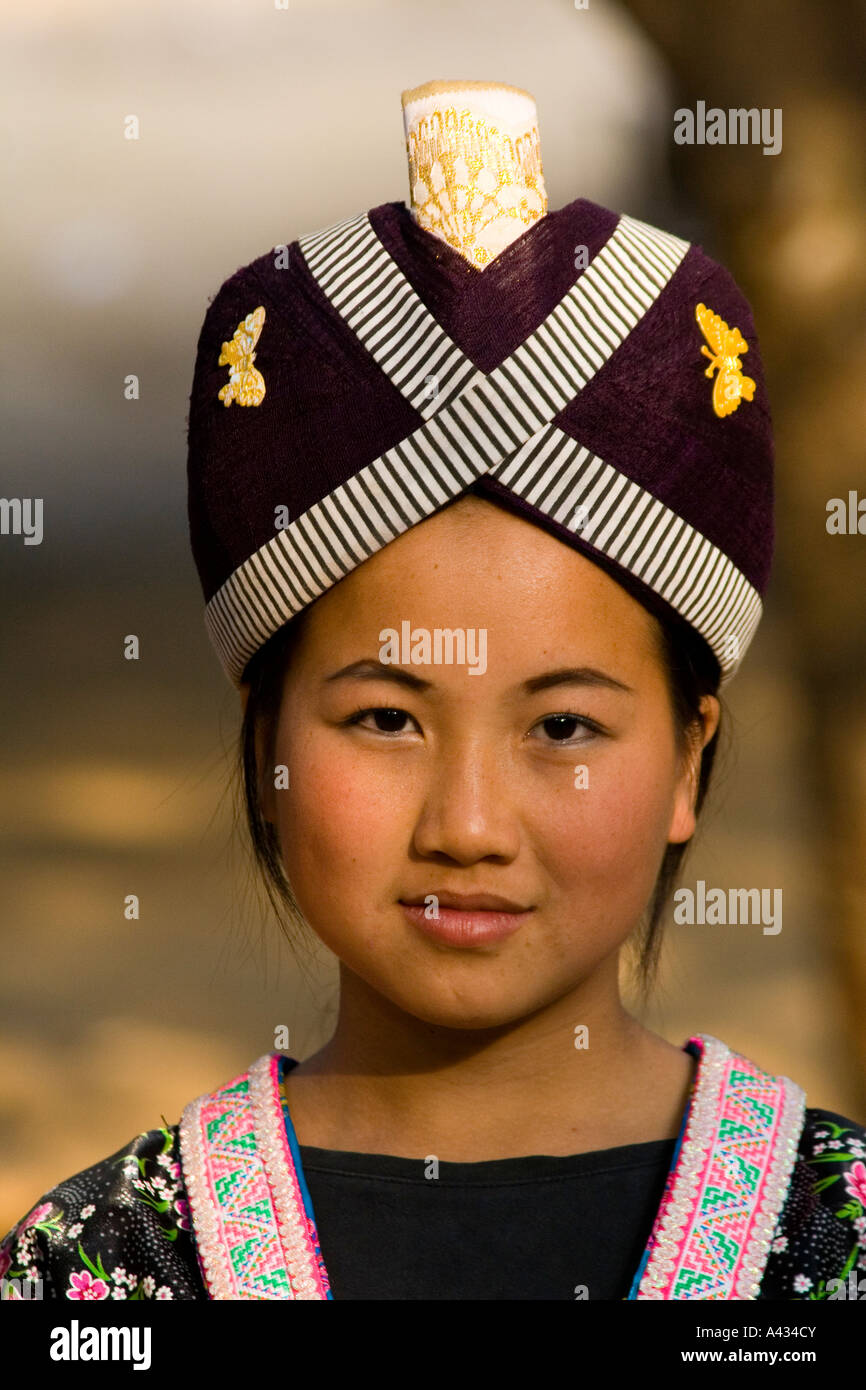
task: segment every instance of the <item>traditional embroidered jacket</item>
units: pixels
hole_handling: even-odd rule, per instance
[[[38,1295],[30,1281],[42,1280],[41,1297],[58,1299],[328,1299],[333,1298],[295,1133],[281,1089],[282,1075],[292,1060],[274,1052],[260,1057],[248,1070],[186,1106],[179,1124],[143,1132],[124,1149],[48,1191],[0,1244],[0,1291],[7,1300]],[[628,1299],[820,1299],[845,1296],[866,1270],[866,1128],[840,1116],[806,1106],[803,1090],[787,1078],[772,1076],[710,1035],[695,1035],[685,1046],[699,1062],[663,1194],[642,1259],[621,1296]]]

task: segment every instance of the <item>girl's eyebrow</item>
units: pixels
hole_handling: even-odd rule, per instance
[[[527,695],[561,685],[599,686],[635,695],[634,689],[597,668],[580,666],[562,668],[528,679],[519,687],[520,693]],[[420,693],[432,689],[433,683],[394,665],[381,663],[378,659],[366,658],[351,663],[323,679],[323,684],[347,678],[355,678],[365,680],[390,680]]]
[[[582,666],[562,668],[533,678],[523,683],[523,691],[528,694],[560,685],[577,685],[600,686],[631,694],[636,694],[633,688],[597,668]]]
[[[323,678],[323,684],[346,678],[354,678],[368,680],[391,680],[420,692],[430,689],[433,683],[412,674],[394,665],[381,663],[378,659],[367,658],[356,661]]]

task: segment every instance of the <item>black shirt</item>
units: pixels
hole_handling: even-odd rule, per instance
[[[299,1150],[334,1299],[423,1300],[526,1300],[624,1299],[628,1295],[661,1201],[676,1142],[673,1138],[566,1156],[530,1156],[469,1163],[439,1162],[437,1176],[425,1176],[425,1162],[404,1157],[336,1151],[301,1145]]]

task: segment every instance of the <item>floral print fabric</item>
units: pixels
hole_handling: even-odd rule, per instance
[[[143,1132],[122,1150],[65,1181],[46,1194],[0,1243],[0,1297],[9,1300],[41,1296],[32,1280],[42,1280],[41,1295],[44,1299],[97,1300],[204,1298],[179,1158],[176,1125]]]
[[[786,1202],[779,1220],[761,1290],[761,1298],[819,1301],[857,1297],[866,1301],[866,1129],[852,1121],[827,1110],[808,1109]]]

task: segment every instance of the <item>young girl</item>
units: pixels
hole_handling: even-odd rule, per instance
[[[674,1047],[624,1010],[619,991],[620,949],[633,942],[649,989],[671,888],[708,787],[721,716],[720,688],[736,672],[758,623],[772,551],[772,445],[764,379],[749,307],[729,275],[694,245],[584,200],[547,211],[531,98],[507,88],[437,83],[404,96],[413,204],[389,203],[263,256],[224,282],[200,333],[189,421],[190,526],[212,640],[243,702],[241,748],[250,832],[277,914],[303,918],[340,960],[340,1012],[331,1041],[303,1062],[274,1051],[186,1106],[179,1124],[145,1131],[122,1150],[45,1193],[0,1245],[5,1297],[24,1297],[28,1278],[55,1299],[820,1299],[845,1296],[866,1268],[866,1131],[854,1121],[807,1105],[801,1088],[701,1033]]]

